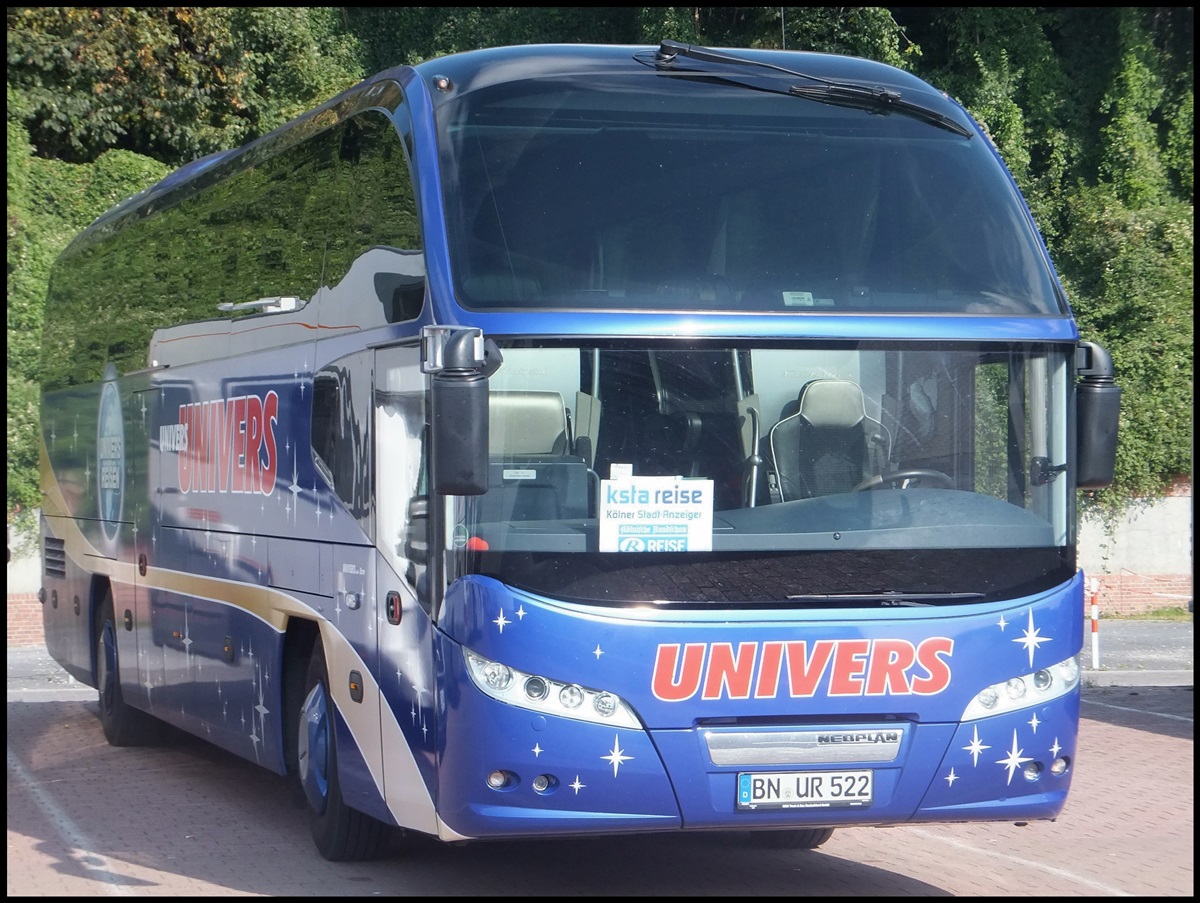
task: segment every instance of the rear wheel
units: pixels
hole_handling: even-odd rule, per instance
[[[96,632],[96,659],[99,714],[104,734],[109,744],[118,747],[148,745],[159,737],[159,721],[125,703],[120,684],[116,625],[111,590],[106,590],[100,608]]]
[[[322,642],[318,636],[309,662],[298,722],[298,749],[297,772],[309,812],[312,836],[320,854],[329,861],[358,861],[379,858],[386,850],[391,834],[391,827],[347,805],[343,799],[338,778],[334,706],[329,690],[327,669]]]

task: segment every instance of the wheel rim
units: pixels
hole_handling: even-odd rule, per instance
[[[328,759],[330,722],[323,683],[318,681],[310,691],[301,709],[299,737],[298,768],[302,788],[312,810],[318,814],[323,814],[327,806],[329,788]]]

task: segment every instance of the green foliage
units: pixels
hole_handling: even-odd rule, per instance
[[[666,39],[724,47],[753,47],[842,53],[873,59],[903,68],[911,68],[912,62],[920,53],[919,47],[908,38],[886,7],[737,7],[715,8],[693,7],[640,8],[638,16],[638,42],[653,43]]]
[[[1107,613],[1105,617],[1109,620],[1158,620],[1174,622],[1194,622],[1194,613],[1185,607],[1165,607],[1143,612],[1124,613],[1118,612]]]
[[[39,385],[23,377],[10,368],[7,375],[7,508],[11,512],[17,504],[30,511],[41,503],[38,488],[38,444],[37,440],[39,420]]]
[[[974,56],[980,71],[980,81],[967,105],[971,113],[985,128],[1018,183],[1028,184],[1031,160],[1028,145],[1028,132],[1023,111],[1015,99],[1024,70],[1013,71],[1007,50],[1001,50],[995,70],[978,53]]]
[[[25,404],[39,375],[37,347],[47,275],[55,254],[100,211],[181,162],[255,138],[350,86],[367,73],[475,47],[538,42],[654,43],[663,38],[721,46],[781,47],[857,54],[909,69],[956,97],[984,123],[1029,202],[1069,292],[1085,338],[1101,341],[1111,352],[1124,390],[1117,485],[1088,501],[1116,507],[1139,495],[1156,494],[1174,475],[1191,473],[1194,149],[1193,7],[728,7],[579,7],[137,8],[20,7],[7,9],[9,497],[28,501],[37,442]]]
[[[1164,97],[1161,79],[1154,68],[1155,56],[1149,35],[1139,27],[1137,11],[1126,9],[1120,19],[1119,34],[1124,51],[1109,90],[1102,101],[1102,109],[1108,116],[1108,122],[1100,131],[1105,150],[1100,167],[1101,177],[1111,185],[1122,202],[1133,209],[1162,202],[1167,190],[1167,176],[1160,157],[1157,126],[1152,118],[1160,108]]]
[[[1178,184],[1177,195],[1194,204],[1194,87],[1190,79],[1182,80],[1176,94],[1164,105],[1168,134],[1166,145],[1163,151],[1163,161]]]
[[[354,7],[340,10],[348,30],[362,43],[362,61],[370,73],[405,64],[413,64],[441,55],[485,47],[516,45],[531,43],[631,43],[639,41],[635,23],[640,9],[611,7]]]
[[[1160,495],[1173,475],[1190,473],[1192,467],[1194,228],[1192,206],[1177,202],[1155,208],[1130,209],[1122,202],[1113,186],[1082,187],[1071,195],[1069,232],[1060,249],[1061,266],[1075,278],[1066,280],[1069,290],[1087,302],[1075,304],[1082,335],[1108,347],[1123,391],[1116,487],[1099,495],[1095,501],[1119,506],[1123,497]]]
[[[126,151],[109,151],[91,166],[35,158],[22,125],[11,120],[7,124],[8,176],[8,281],[7,285],[8,443],[7,497],[10,510],[18,502],[27,510],[37,507],[38,393],[44,303],[51,264],[71,238],[108,207],[160,179],[168,169],[162,164]]]
[[[902,68],[912,68],[920,54],[920,48],[906,36],[887,8],[877,7],[800,7],[785,8],[783,21],[787,38],[786,48],[796,50],[814,50],[824,52],[848,54],[876,60]]]
[[[674,40],[686,43],[701,43],[706,40],[701,37],[698,8],[676,7],[664,7],[660,8],[642,8],[638,9],[637,30],[637,43],[655,44],[663,40]],[[731,7],[726,12],[732,13],[737,20],[747,15],[756,16],[760,21],[763,17],[761,10],[757,11],[743,12]],[[730,43],[714,38],[713,43],[726,44]]]
[[[8,8],[8,83],[22,98],[23,119],[38,155],[75,162],[92,161],[108,148],[130,149],[176,165],[260,135],[362,79],[354,38],[337,30],[331,9],[236,7],[173,8],[109,7]]]

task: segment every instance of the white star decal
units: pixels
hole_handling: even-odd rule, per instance
[[[1031,727],[1034,734],[1036,735],[1037,728],[1041,723],[1035,712],[1028,723]]]
[[[578,775],[577,775],[573,783],[567,785],[575,791],[576,795],[578,795],[579,791],[587,786],[581,782]]]
[[[593,653],[597,657],[597,661],[604,653],[598,643]]]
[[[1023,633],[1021,637],[1015,638],[1012,641],[1026,646],[1029,656],[1029,662],[1031,668],[1033,665],[1034,654],[1039,644],[1050,641],[1050,637],[1043,637],[1039,636],[1039,630],[1035,628],[1033,620],[1032,609],[1029,609],[1029,623],[1027,628]]]
[[[292,509],[295,508],[298,517],[298,494],[302,491],[298,481],[298,462],[294,458],[293,463],[292,483],[287,487],[288,491],[292,493],[292,500],[295,504],[290,504],[285,507],[285,513],[290,517]]]
[[[544,751],[540,746],[540,745],[535,742],[535,746],[530,750],[535,754],[535,758],[540,757],[540,752]]]
[[[1059,743],[1057,736],[1050,748],[1050,751],[1053,757],[1057,758],[1059,753],[1062,748]]]
[[[493,621],[498,627],[501,634],[505,626],[513,622],[508,621],[505,617],[502,610],[501,610],[497,619]]]
[[[412,682],[412,689],[416,696],[417,705],[420,705],[423,694],[428,691],[423,685],[423,679],[420,683],[416,682]]]
[[[269,714],[269,710],[265,705],[263,689],[260,685],[258,693],[258,704],[254,707],[265,725],[265,716]]]
[[[1014,773],[1021,765],[1027,762],[1032,761],[1032,757],[1022,757],[1023,749],[1018,749],[1017,733],[1014,728],[1012,747],[1004,759],[997,760],[997,764],[1003,765],[1008,771],[1008,778],[1006,783],[1010,785]]]
[[[619,736],[614,734],[614,741],[613,748],[607,756],[602,756],[601,759],[611,763],[613,767],[614,778],[616,777],[620,765],[627,761],[632,760],[633,757],[624,755],[624,751],[619,746]]]
[[[957,775],[952,767],[949,772],[945,779],[947,781],[948,787],[952,786],[955,780],[957,780],[959,776]]]
[[[1008,623],[1001,613],[1000,619],[997,623],[999,627],[1002,632],[1004,631]]]
[[[973,757],[973,764],[977,766],[978,762],[978,758],[982,751],[992,747],[982,744],[978,734],[977,724],[974,728],[974,735],[972,743],[962,748],[971,753]]]
[[[526,614],[527,614],[523,608],[523,604],[516,610],[516,614],[519,619],[523,619]]]

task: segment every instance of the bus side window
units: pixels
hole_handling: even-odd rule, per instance
[[[314,377],[311,441],[315,463],[322,476],[333,490],[338,491],[334,474],[337,464],[337,440],[336,429],[340,404],[340,395],[338,383],[334,376],[322,373]]]
[[[314,465],[321,477],[368,534],[372,534],[371,511],[373,458],[372,454],[369,371],[363,369],[364,354],[355,354],[314,375],[311,441]]]

